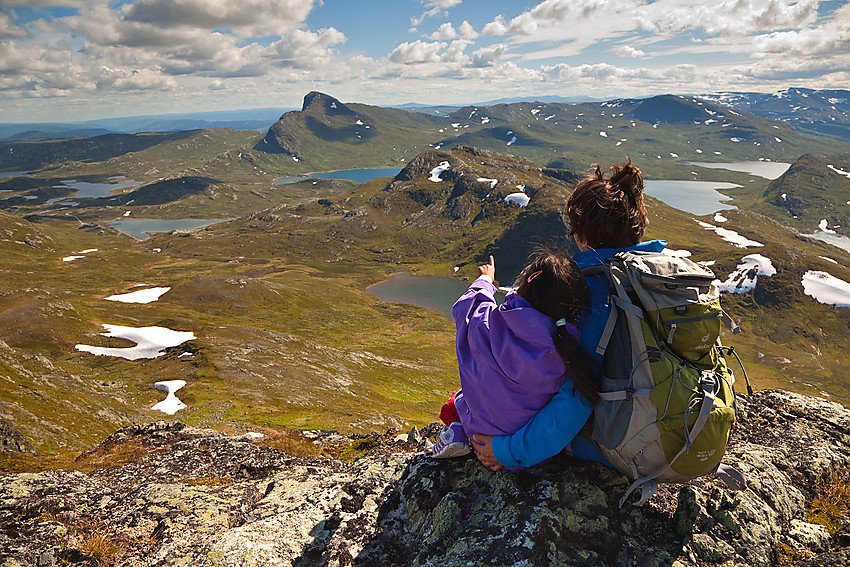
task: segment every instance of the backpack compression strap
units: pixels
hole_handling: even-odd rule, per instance
[[[671,468],[673,463],[682,455],[688,452],[693,442],[709,419],[710,414],[716,405],[716,392],[720,385],[711,371],[703,371],[701,381],[703,399],[702,397],[700,412],[690,432],[686,431],[686,439],[685,444],[679,452],[672,458],[667,466],[654,474],[637,479],[628,489],[619,502],[621,508],[628,497],[637,487],[647,485],[647,489],[642,489],[642,498],[634,505],[642,506],[655,491],[657,487],[656,478]]]

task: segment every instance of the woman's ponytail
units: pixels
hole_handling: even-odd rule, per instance
[[[559,325],[554,338],[555,347],[564,362],[567,369],[567,374],[573,385],[574,389],[580,393],[594,406],[600,399],[596,377],[596,363],[580,342],[578,337],[566,326]]]

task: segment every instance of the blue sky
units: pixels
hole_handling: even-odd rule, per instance
[[[299,107],[305,93],[316,89],[346,101],[383,105],[417,102],[431,104],[475,103],[502,98],[552,95],[608,98],[735,91],[774,92],[788,87],[841,88],[850,86],[850,3],[842,1],[796,0],[555,0],[531,1],[475,0],[0,0],[0,122],[67,121],[171,112]]]

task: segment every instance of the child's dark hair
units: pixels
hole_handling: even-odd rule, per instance
[[[567,212],[572,233],[592,248],[622,248],[635,245],[639,243],[648,224],[647,214],[643,198],[644,182],[640,170],[632,164],[630,159],[626,164],[612,166],[612,175],[607,179],[599,165],[594,163],[596,171],[578,183],[567,204]]]
[[[579,269],[573,260],[567,255],[545,249],[540,249],[534,253],[529,264],[520,273],[515,283],[518,294],[529,302],[535,309],[556,320],[564,319],[572,325],[581,312],[590,308],[590,291]],[[563,360],[574,388],[593,404],[599,401],[599,397],[595,369],[595,362],[586,351],[577,338],[570,333],[567,326],[559,325],[554,338],[555,347]]]

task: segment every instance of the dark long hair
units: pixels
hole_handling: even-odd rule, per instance
[[[632,164],[630,159],[626,164],[611,166],[612,174],[606,178],[599,164],[595,164],[595,171],[578,183],[567,203],[567,210],[571,231],[581,240],[594,249],[607,248],[622,248],[639,243],[648,224],[648,220],[643,198],[644,182],[640,170]]]
[[[530,262],[519,275],[515,283],[518,294],[529,302],[535,309],[556,320],[564,319],[573,324],[583,312],[590,309],[590,291],[578,267],[569,256],[548,249],[538,249],[533,255]],[[559,325],[553,339],[557,351],[563,360],[574,388],[593,404],[599,401],[598,387],[596,379],[595,362],[576,337],[569,332],[568,327]]]

